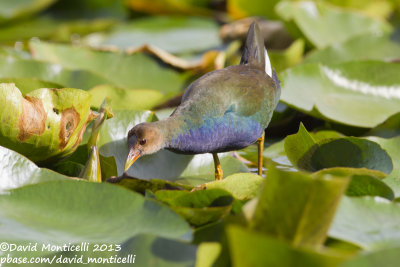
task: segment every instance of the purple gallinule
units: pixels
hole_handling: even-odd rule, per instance
[[[206,74],[195,81],[189,86],[182,98],[182,102],[167,119],[155,122],[138,124],[129,131],[128,136],[129,153],[125,165],[125,172],[140,156],[154,153],[162,149],[167,149],[177,153],[190,154],[213,153],[216,180],[222,179],[223,175],[217,153],[230,151],[244,148],[256,142],[258,143],[258,173],[262,175],[262,155],[264,144],[264,131],[269,123],[280,96],[280,86],[275,71],[272,72],[269,60],[259,28],[255,21],[249,29],[240,64],[211,72]]]

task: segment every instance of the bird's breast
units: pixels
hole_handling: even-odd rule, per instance
[[[258,122],[250,118],[233,116],[226,116],[219,118],[213,118],[205,119],[202,124],[196,127],[191,127],[171,139],[170,143],[166,148],[178,153],[189,154],[214,153],[219,152],[225,152],[244,148],[255,142],[261,135],[264,129],[262,127]]]

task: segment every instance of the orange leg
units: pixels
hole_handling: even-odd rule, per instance
[[[223,171],[218,157],[217,153],[212,153],[214,161],[215,171],[215,180],[222,180],[223,178]]]
[[[257,140],[258,150],[258,175],[262,176],[263,160],[263,154],[264,144],[265,136],[265,132],[264,132],[261,137]]]

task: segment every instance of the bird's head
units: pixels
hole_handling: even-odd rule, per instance
[[[129,152],[125,164],[125,171],[127,171],[132,164],[141,156],[151,154],[156,152],[163,148],[163,137],[161,131],[159,127],[153,123],[141,123],[132,128],[129,132],[127,137],[128,141]]]

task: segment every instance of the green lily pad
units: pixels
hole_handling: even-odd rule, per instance
[[[51,260],[61,266],[72,265],[83,265],[76,261],[71,263],[66,261],[81,258],[85,266],[96,267],[104,264],[108,266],[115,267],[131,264],[143,266],[180,267],[194,266],[197,259],[196,255],[200,249],[199,246],[188,243],[183,241],[158,237],[152,234],[139,234],[120,244],[110,243],[89,243],[88,248],[89,251],[75,251],[52,253],[47,252],[46,255],[41,255],[41,257]],[[29,252],[20,252],[25,258]],[[17,264],[21,266],[31,266],[31,264]],[[97,264],[95,261],[89,262],[89,258],[97,260]],[[100,259],[105,259],[101,264]],[[39,250],[42,248],[38,246]],[[116,263],[124,261],[123,263]],[[106,245],[108,249],[105,249]]]
[[[111,243],[118,244],[138,234],[149,233],[163,237],[176,239],[181,238],[190,233],[190,229],[187,223],[171,210],[153,200],[146,199],[140,195],[119,187],[104,183],[92,183],[75,180],[67,180],[42,183],[13,190],[10,194],[1,196],[0,236],[2,240],[22,243],[27,242],[36,242],[62,245],[70,243],[91,242]]]
[[[396,74],[400,73],[400,64],[390,63],[378,61],[357,61],[337,64],[305,64],[294,67],[282,73],[280,78],[283,80],[281,97],[282,101],[295,108],[315,116],[325,118],[343,124],[360,127],[371,128],[376,126],[400,111],[400,107],[398,104],[398,95],[400,83],[400,76]]]
[[[398,148],[400,145],[400,136],[396,136],[398,137],[388,138],[390,139],[375,137],[368,137],[368,139],[377,143],[389,154],[392,159],[393,163],[393,170],[383,181],[388,185],[391,187],[395,194],[395,198],[400,196],[400,154]]]
[[[49,11],[54,17],[66,19],[97,18],[103,18],[126,19],[128,15],[128,11],[125,6],[123,1],[101,0],[94,2],[90,0],[69,0],[67,1],[58,1],[53,5],[51,7]]]
[[[274,10],[274,6],[280,1],[278,0],[273,0],[269,1],[257,0],[250,1],[240,0],[227,0],[227,8],[229,15],[236,19],[248,17],[253,16],[263,16],[271,19],[278,18]]]
[[[82,90],[66,88],[62,89],[39,89],[26,94],[24,98],[18,88],[13,84],[4,83],[0,85],[0,112],[2,115],[2,123],[0,127],[0,145],[14,150],[26,156],[36,162],[65,157],[73,152],[79,144],[87,125],[93,118],[90,108],[90,95],[86,92]]]
[[[21,49],[17,47],[5,46],[1,46],[0,49],[0,55],[6,57],[11,57],[16,59],[20,59],[31,60],[32,58],[31,54],[27,51]]]
[[[197,226],[203,225],[212,222],[216,221],[226,216],[231,211],[234,198],[227,191],[220,189],[208,189],[206,190],[200,190],[191,192],[172,190],[160,190],[155,193],[155,197],[159,200],[167,204],[176,212],[186,219],[190,224]]]
[[[23,42],[25,43],[17,43],[23,45],[32,38],[48,39],[56,41],[70,42],[72,36],[72,39],[77,36],[83,36],[92,32],[102,31],[111,28],[115,23],[115,21],[111,19],[92,19],[94,20],[83,19],[72,21],[58,19],[54,19],[48,16],[42,16],[26,20],[18,21],[17,23],[7,24],[0,28],[0,42],[5,44],[12,45],[16,42]]]
[[[0,78],[24,78],[37,79],[61,85],[62,87],[77,88],[88,90],[93,87],[100,84],[110,84],[110,81],[100,76],[88,71],[80,70],[69,70],[58,64],[54,64],[30,60],[23,60],[10,57],[5,57],[0,54]]]
[[[268,51],[269,59],[270,57],[271,64],[278,73],[301,62],[302,60],[305,47],[305,43],[303,39],[299,39],[295,41],[288,48],[282,51],[273,51],[275,50]]]
[[[132,90],[120,88],[110,85],[99,85],[89,90],[90,94],[92,95],[91,106],[98,108],[106,97],[110,103],[110,107],[114,110],[120,109],[123,110],[148,110],[152,108],[161,103],[165,99],[165,95],[161,92],[156,90],[144,89],[138,89]]]
[[[178,93],[182,88],[187,77],[185,73],[180,73],[175,70],[160,66],[157,61],[150,56],[144,53],[140,53],[128,54],[124,52],[116,52],[96,51],[96,50],[68,45],[54,44],[42,42],[31,42],[30,47],[33,57],[38,60],[47,61],[71,69],[79,69],[89,71],[101,76],[110,81],[115,86],[128,89],[151,89],[158,90],[167,94],[172,95]]]
[[[385,199],[377,197],[343,197],[329,232],[329,236],[342,240],[353,243],[367,250],[374,250],[392,247],[400,244],[400,233],[399,229],[400,213],[400,203],[391,202]]]
[[[134,10],[143,13],[156,14],[166,14],[179,15],[183,14],[190,15],[199,15],[204,16],[211,15],[211,10],[207,8],[211,5],[210,0],[193,0],[189,1],[183,0],[157,0],[152,3],[152,5],[148,5],[148,2],[145,0],[125,0],[127,6]]]
[[[203,184],[207,182],[215,180],[215,171],[213,158],[211,154],[199,154],[192,157],[191,161],[186,165],[186,167],[175,181],[186,184],[196,186]],[[231,155],[231,153],[218,153],[221,165],[225,177],[238,173],[249,172],[249,170],[243,162],[236,158]]]
[[[400,247],[392,247],[394,248],[389,248],[381,250],[365,253],[358,256],[343,263],[340,267],[373,267],[377,266],[396,267],[400,259]]]
[[[298,134],[291,135],[285,138],[285,150],[290,161],[299,169],[310,171],[317,171],[325,168],[340,167],[365,168],[381,171],[388,174],[393,170],[393,164],[391,158],[385,150],[378,144],[369,140],[355,137],[348,137],[328,139],[323,139],[318,142],[309,134],[303,125],[300,125]]]
[[[126,176],[120,176],[122,177],[109,178],[106,182],[114,183],[132,190],[141,194],[145,194],[146,190],[151,190],[149,191],[155,192],[159,190],[190,190],[194,187],[181,184],[158,179],[144,180],[132,177]]]
[[[26,185],[55,180],[68,179],[68,177],[56,172],[44,168],[40,168],[35,164],[31,161],[22,155],[14,151],[1,146],[0,147],[0,190],[0,194],[6,193],[9,190],[17,188]]]
[[[114,28],[112,32],[106,35],[91,35],[86,38],[86,43],[95,47],[110,46],[117,47],[121,49],[125,49],[135,47],[139,47],[143,45],[152,45],[170,53],[178,53],[201,52],[211,48],[220,46],[221,42],[218,35],[219,28],[215,21],[207,18],[196,17],[166,16],[156,16],[154,17],[146,17],[141,19],[137,19],[129,23],[121,24]]]
[[[284,241],[273,238],[273,237],[256,232],[237,226],[228,226],[227,231],[230,252],[233,266],[252,266],[256,267],[273,266],[313,266],[334,267],[344,260],[344,258],[332,252],[325,250],[310,250],[306,248],[300,248],[292,246]]]
[[[339,176],[343,176],[352,177],[348,187],[346,191],[346,196],[377,196],[385,198],[392,200],[394,199],[394,192],[386,183],[381,180],[387,176],[387,175],[383,172],[361,168],[328,168],[317,172],[313,175],[329,174]]]
[[[368,33],[373,34],[385,33],[391,30],[391,26],[387,23],[383,21],[369,17],[361,13],[353,12],[353,11],[336,7],[320,2],[316,3],[311,1],[301,1],[297,2],[283,1],[276,5],[275,10],[280,17],[287,22],[292,22],[310,42],[318,48],[322,48],[334,43],[339,43],[345,41],[350,38],[359,35]]]
[[[81,173],[85,166],[84,165],[77,162],[72,161],[68,160],[63,160],[65,161],[58,162],[55,164],[51,166],[52,170],[53,170],[58,173],[68,176],[73,177],[79,177],[80,173]]]
[[[383,19],[389,17],[394,10],[393,10],[395,6],[394,1],[388,0],[354,0],[350,1],[342,0],[329,0],[329,2],[337,6],[343,7],[350,8],[359,12],[362,12],[370,16]]]
[[[400,112],[395,114],[390,117],[385,121],[369,131],[364,135],[371,136],[376,136],[386,138],[391,138],[400,135],[400,130],[398,126],[399,124],[400,126]]]
[[[279,238],[277,239],[285,240],[296,247],[300,246],[311,247],[320,247],[325,241],[327,232],[334,216],[341,196],[346,190],[349,180],[346,176],[321,175],[317,176],[312,176],[308,174],[299,172],[290,172],[280,171],[270,166],[267,173],[267,177],[255,211],[250,223],[251,229]]]
[[[261,187],[265,179],[257,175],[249,173],[237,173],[229,176],[225,178],[221,181],[215,181],[209,182],[198,187],[197,190],[212,189],[217,188],[225,190],[231,193],[233,197],[239,200],[247,200],[251,199],[255,197],[260,193]]]
[[[390,61],[400,59],[400,43],[394,39],[393,34],[385,34],[381,35],[365,34],[367,35],[357,36],[339,44],[333,44],[325,48],[319,50],[315,50],[312,52],[305,58],[304,63],[311,63],[332,64],[351,61],[366,60],[377,60]]]
[[[289,160],[285,152],[284,145],[284,140],[276,142],[269,146],[264,148],[263,155],[263,166],[266,167],[273,165],[281,169],[292,170],[296,170],[293,165]],[[239,155],[245,159],[250,161],[252,165],[256,166],[258,159],[258,150],[257,146],[253,145],[239,151]]]
[[[21,1],[7,1],[1,2],[0,7],[0,22],[25,16],[33,14],[41,11],[49,6],[55,2],[55,0],[23,0]]]
[[[39,88],[62,88],[64,87],[60,85],[55,83],[44,81],[34,78],[0,78],[0,83],[14,83],[15,85],[21,92],[24,95]]]

